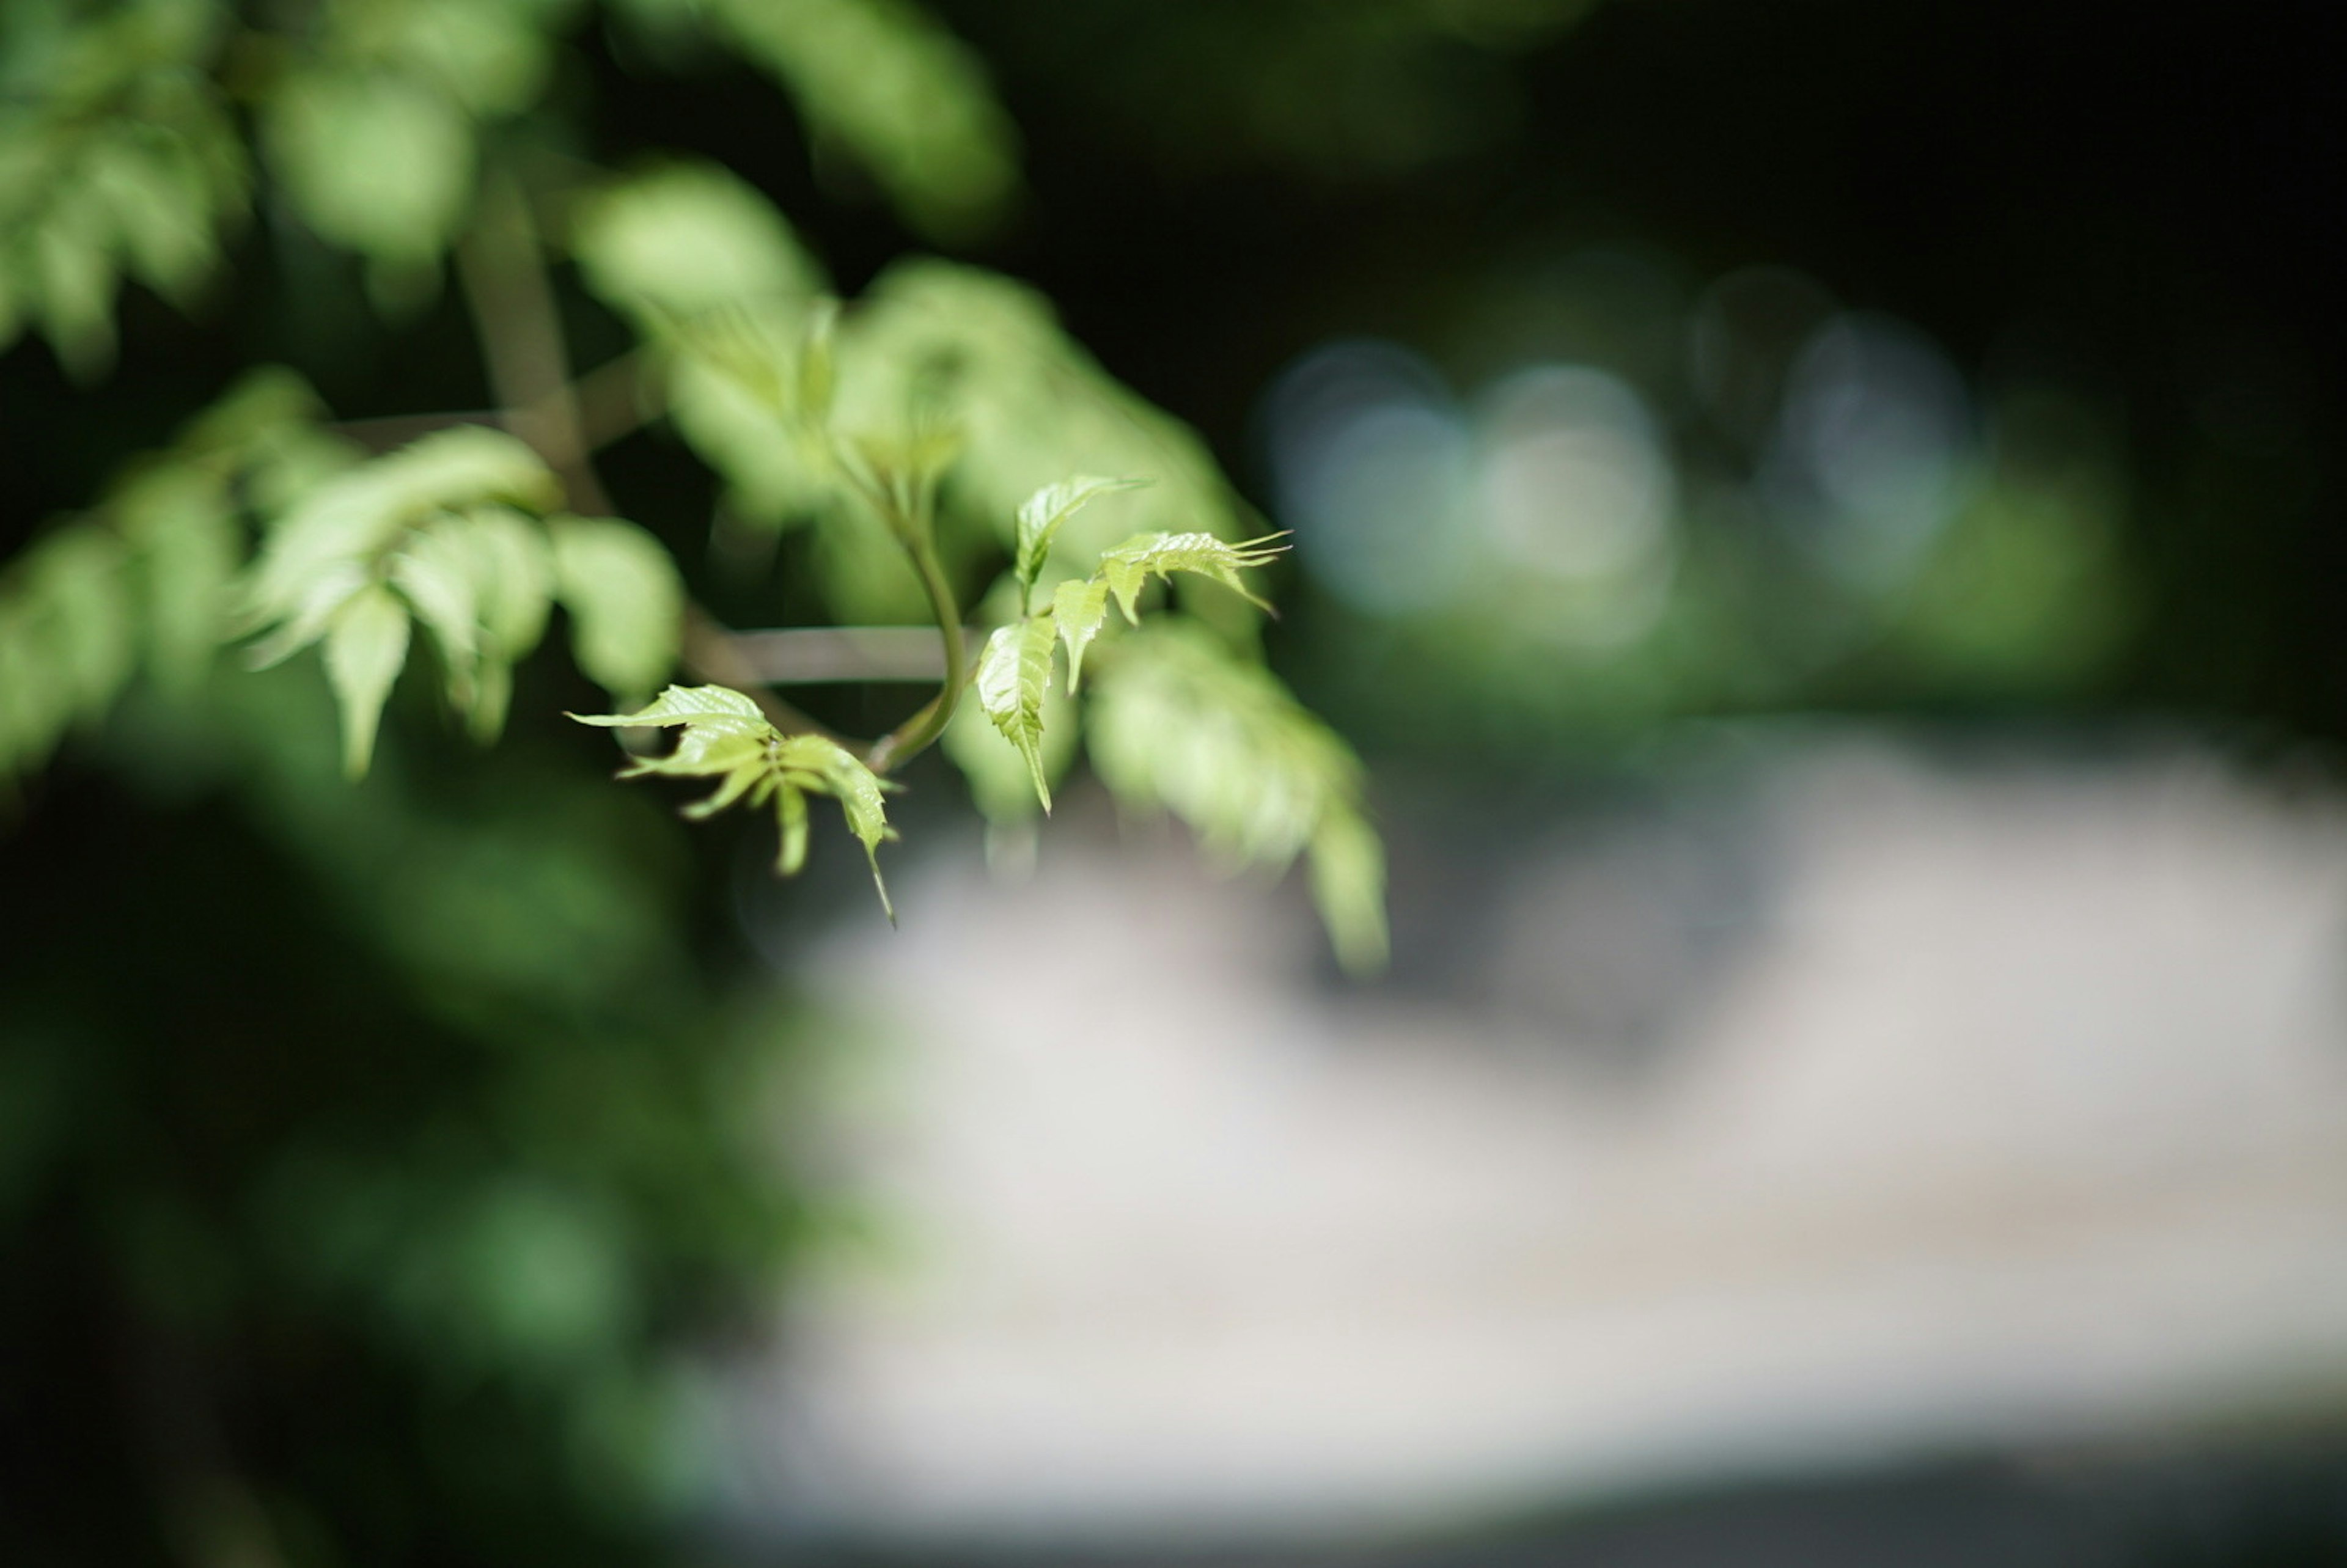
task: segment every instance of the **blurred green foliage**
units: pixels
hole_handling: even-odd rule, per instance
[[[1382,950],[1380,868],[1349,754],[1260,670],[1251,518],[1195,435],[1102,371],[1033,290],[959,261],[899,260],[849,299],[770,196],[716,161],[671,153],[627,116],[630,70],[691,76],[737,62],[784,90],[760,113],[795,129],[828,188],[876,190],[911,235],[962,242],[1010,220],[1020,197],[1017,137],[973,51],[902,0],[32,0],[0,10],[0,346],[15,385],[38,383],[37,338],[72,388],[46,416],[74,436],[30,472],[71,510],[20,518],[0,580],[0,769],[14,821],[0,853],[13,903],[34,917],[0,989],[0,1266],[13,1281],[0,1337],[42,1352],[0,1371],[11,1466],[0,1543],[11,1562],[174,1559],[197,1564],[641,1560],[709,1504],[717,1481],[695,1354],[770,1308],[775,1274],[809,1230],[784,1150],[791,1039],[813,1027],[753,970],[727,900],[732,839],[680,840],[673,817],[605,779],[612,757],[559,714],[645,702],[682,665],[706,682],[591,725],[681,738],[626,772],[714,780],[706,802],[772,806],[787,873],[809,860],[806,794],[835,796],[867,859],[892,837],[882,779],[953,726],[972,630],[1044,629],[1011,686],[1030,774],[1064,763],[1086,711],[1043,698],[1058,639],[1113,715],[1165,657],[1230,674],[1193,692],[1201,723],[1234,704],[1209,757],[1165,727],[1126,728],[1100,762],[1136,804],[1171,809],[1230,859],[1311,856],[1348,961]],[[897,620],[936,627],[944,679],[924,707],[817,692],[821,721],[784,703],[710,605],[762,620]],[[950,748],[983,808],[1023,823],[1031,800],[994,787],[1012,743],[963,725]],[[143,340],[200,345],[211,385],[154,371]],[[1131,636],[1145,595],[1180,571],[1185,590]],[[146,409],[138,432],[108,425],[121,398]],[[1261,781],[1201,779],[1200,760]],[[560,628],[572,665],[540,653]]]

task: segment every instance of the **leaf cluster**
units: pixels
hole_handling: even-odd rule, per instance
[[[1256,604],[1238,574],[1243,569],[1263,565],[1278,552],[1268,539],[1232,544],[1205,533],[1137,535],[1102,553],[1098,569],[1089,578],[1063,579],[1054,588],[1051,602],[1037,609],[1032,600],[1037,582],[1060,532],[1070,518],[1096,497],[1138,486],[1139,480],[1079,477],[1040,490],[1020,508],[1013,574],[1022,615],[993,631],[978,662],[975,689],[983,711],[1026,763],[1039,801],[1048,814],[1051,803],[1042,754],[1044,701],[1052,678],[1055,646],[1065,646],[1068,668],[1067,688],[1071,696],[1079,688],[1084,654],[1103,627],[1112,596],[1129,624],[1138,625],[1138,595],[1153,576],[1170,581],[1178,571],[1214,579]]]
[[[641,696],[673,668],[680,644],[682,589],[665,548],[632,523],[559,514],[560,483],[532,448],[503,433],[469,425],[442,432],[338,476],[311,491],[272,527],[246,587],[246,629],[263,633],[253,659],[262,668],[317,643],[343,711],[345,769],[355,777],[366,770],[381,711],[407,657],[414,624],[421,624],[436,646],[450,701],[484,742],[504,727],[513,662],[534,649],[557,601],[570,616],[573,649],[581,669],[620,698]]]
[[[227,632],[249,532],[256,518],[348,461],[343,449],[313,424],[315,405],[305,386],[282,372],[259,372],[190,425],[171,446],[131,470],[97,507],[55,526],[0,573],[0,780],[40,766],[69,727],[98,719],[142,669],[162,691],[182,694],[200,683]]]
[[[895,918],[876,856],[879,844],[897,836],[887,821],[883,782],[862,760],[825,735],[784,735],[774,727],[752,698],[721,686],[671,686],[645,708],[624,715],[569,715],[581,723],[603,727],[680,727],[677,746],[665,757],[640,759],[619,775],[624,778],[651,775],[716,778],[721,781],[712,794],[685,808],[686,816],[702,820],[735,803],[774,807],[780,834],[777,871],[794,875],[805,862],[808,794],[828,794],[838,801],[850,831],[865,849],[884,910]]]
[[[990,746],[999,734],[1043,810],[1085,715],[1073,703],[1117,608],[1135,626],[1149,582],[1179,583],[1184,627],[1117,648],[1111,674],[1121,691],[1189,635],[1244,646],[1261,606],[1241,575],[1276,554],[1192,431],[1123,387],[1064,333],[1048,302],[1010,278],[928,257],[898,261],[849,302],[768,199],[717,165],[672,160],[615,175],[544,159],[521,125],[544,114],[565,32],[587,18],[591,0],[324,0],[283,7],[207,0],[25,0],[0,21],[0,347],[29,322],[78,374],[98,374],[111,353],[114,292],[126,273],[188,303],[256,200],[359,261],[391,319],[431,292],[452,249],[498,393],[516,405],[363,460],[329,433],[314,399],[282,377],[229,398],[89,513],[59,525],[0,576],[0,770],[36,766],[69,726],[104,712],[143,663],[162,685],[187,682],[224,640],[247,637],[261,668],[316,648],[340,710],[343,771],[365,772],[388,698],[418,644],[428,645],[446,702],[484,743],[505,727],[516,668],[562,609],[575,661],[620,710],[594,723],[682,728],[675,751],[627,773],[715,778],[700,816],[743,799],[777,812],[784,873],[803,859],[806,794],[834,795],[869,856],[888,833],[878,779],[940,737],[990,812],[1011,812]],[[604,510],[566,364],[547,250],[569,252],[578,282],[635,330],[641,349],[621,360],[641,418],[666,417],[724,482],[720,525],[772,531],[812,526],[818,587],[837,617],[936,626],[945,670],[935,697],[898,730],[860,747],[818,733],[753,687],[656,538]],[[713,45],[771,76],[791,94],[826,167],[852,161],[926,232],[967,234],[1016,197],[1016,138],[970,51],[908,0],[600,0],[602,15],[658,63]],[[1135,805],[1167,804],[1241,858],[1278,859],[1340,839],[1353,775],[1281,728],[1276,683],[1235,679],[1181,687],[1200,712],[1236,703],[1219,756],[1230,768],[1273,767],[1298,826],[1273,831],[1189,777],[1095,760],[1112,788]],[[1008,559],[977,628],[991,634],[971,661],[969,581]],[[686,661],[689,626],[701,629],[693,686],[634,710]],[[967,692],[993,734],[955,722]],[[1094,569],[1054,578],[1054,554]],[[1132,707],[1103,690],[1092,715]]]

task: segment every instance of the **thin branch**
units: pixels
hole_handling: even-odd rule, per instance
[[[937,634],[927,628],[889,626],[784,629],[736,631],[731,637],[746,667],[754,667],[760,681],[774,684],[810,684],[841,682],[939,682],[947,672],[944,649]],[[966,651],[975,651],[974,634],[965,634]]]
[[[907,722],[873,744],[866,760],[875,773],[885,773],[910,759],[936,741],[949,723],[969,677],[969,655],[967,632],[930,539],[925,517],[917,534],[907,529],[907,547],[928,593],[937,621],[944,667],[937,696]]]
[[[557,473],[572,505],[584,512],[610,514],[613,509],[592,465],[583,405],[610,419],[614,403],[625,403],[630,419],[635,418],[635,367],[625,360],[608,364],[574,388],[557,308],[526,192],[509,171],[492,168],[484,176],[478,219],[457,247],[458,275],[505,426],[538,451]],[[764,690],[756,671],[736,650],[731,635],[698,605],[687,602],[682,631],[682,662],[698,679],[746,691],[779,731],[829,733],[812,718]]]
[[[493,167],[484,172],[477,218],[456,248],[457,273],[479,339],[493,395],[505,410],[505,426],[538,451],[561,479],[573,505],[586,512],[609,515],[613,509],[591,465],[577,396],[573,393],[557,306],[544,265],[542,249],[526,193],[509,171]]]
[[[602,448],[641,427],[649,415],[648,384],[641,351],[629,350],[579,377],[569,385],[569,395],[577,411],[582,445],[589,453]]]
[[[772,694],[759,668],[739,647],[737,639],[697,605],[687,602],[682,634],[682,655],[683,665],[697,680],[742,691],[758,703],[771,724],[784,733],[815,733],[838,741],[838,736],[794,705]]]
[[[587,452],[596,451],[642,426],[646,415],[642,395],[644,380],[638,352],[630,350],[571,382],[555,400],[522,409],[496,408],[379,416],[334,422],[331,428],[377,452],[388,451],[444,429],[469,425],[502,428],[517,433],[542,431],[562,421],[564,402],[576,410],[580,444]]]
[[[509,416],[502,410],[474,410],[416,415],[398,415],[333,422],[329,428],[354,440],[374,453],[389,452],[439,431],[464,426],[507,427]]]

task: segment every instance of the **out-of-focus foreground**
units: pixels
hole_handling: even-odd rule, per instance
[[[980,805],[933,755],[907,771],[888,929],[855,845],[817,839],[805,877],[775,881],[772,826],[685,825],[559,712],[606,705],[559,657],[514,667],[511,734],[478,750],[407,680],[364,785],[339,776],[327,687],[307,662],[134,694],[16,787],[0,850],[0,1557],[32,1563],[343,1564],[1061,1561],[2185,1564],[2347,1561],[2347,160],[2333,120],[2341,52],[2311,6],[2236,17],[2087,4],[1750,6],[1717,0],[935,0],[927,15],[876,0],[323,0],[241,7],[301,47],[204,62],[222,118],[101,88],[213,5],[0,5],[0,324],[34,333],[0,358],[9,559],[261,361],[294,366],[362,446],[414,434],[374,416],[488,406],[460,279],[397,213],[453,220],[469,197],[425,178],[488,138],[555,188],[677,150],[712,158],[775,200],[850,297],[905,253],[935,248],[1031,282],[1106,370],[1188,424],[1292,552],[1259,636],[1273,666],[1361,753],[1391,860],[1391,964],[1348,976],[1288,882],[1239,874],[1075,771],[1046,822],[1023,782]],[[755,439],[708,471],[641,415],[619,377],[601,480],[733,625],[921,619],[852,532],[805,527]],[[250,129],[269,159],[253,218],[204,282],[218,166],[171,160]],[[817,719],[868,737],[916,711],[917,685],[795,686]],[[633,341],[580,267],[548,285],[581,363]],[[44,137],[119,151],[81,193],[28,183]],[[885,43],[978,96],[945,103],[858,63]],[[89,75],[49,71],[59,37],[129,16]],[[969,604],[1001,564],[982,542],[948,565]]]

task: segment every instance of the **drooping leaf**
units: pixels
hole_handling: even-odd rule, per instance
[[[349,598],[335,613],[324,637],[324,665],[342,713],[344,773],[354,780],[367,772],[383,707],[405,661],[410,637],[408,610],[388,589],[371,584]]]
[[[415,530],[390,559],[388,578],[421,624],[431,633],[446,668],[451,703],[468,710],[474,702],[480,640],[475,557],[456,518],[444,519],[456,528],[436,523]]]
[[[940,750],[963,774],[974,804],[991,825],[1006,825],[1028,823],[1041,814],[1028,763],[975,701],[959,703],[940,742]],[[1045,692],[1040,760],[1047,781],[1056,789],[1074,756],[1081,727],[1077,709],[1066,693],[1055,685]]]
[[[1327,804],[1308,845],[1310,883],[1316,905],[1340,965],[1350,974],[1368,974],[1384,968],[1389,957],[1389,935],[1385,907],[1386,867],[1382,842],[1359,813],[1343,801]]]
[[[653,774],[716,777],[721,781],[714,793],[685,808],[687,815],[701,819],[746,798],[753,805],[774,801],[781,838],[777,868],[786,876],[799,869],[805,857],[806,793],[828,794],[839,801],[849,829],[865,847],[884,909],[895,917],[876,861],[877,845],[896,835],[887,822],[883,784],[860,759],[828,737],[808,734],[784,736],[774,731],[753,699],[728,688],[671,686],[643,710],[627,714],[570,716],[581,723],[604,727],[647,725],[683,728],[677,747],[665,757],[638,759],[620,776]]]
[[[68,208],[53,213],[31,235],[35,314],[63,367],[76,379],[86,383],[96,379],[112,364],[116,343],[112,314],[117,271],[93,213]]]
[[[1371,964],[1384,945],[1382,857],[1360,814],[1360,767],[1345,744],[1304,709],[1260,666],[1239,659],[1203,630],[1176,619],[1159,620],[1118,642],[1115,657],[1094,684],[1088,734],[1093,764],[1111,791],[1128,805],[1167,809],[1190,825],[1209,851],[1233,863],[1286,865],[1308,847],[1315,851],[1315,888],[1334,944],[1347,964]]]
[[[131,671],[135,658],[132,615],[122,547],[110,533],[86,522],[65,528],[44,542],[26,563],[27,591],[35,612],[47,619],[54,665],[43,675],[67,695],[74,717],[93,716],[113,699]]]
[[[29,769],[46,756],[63,723],[66,705],[47,672],[50,668],[39,632],[17,596],[0,597],[0,779],[7,779]]]
[[[865,848],[881,904],[893,926],[896,916],[876,861],[877,845],[897,836],[887,822],[883,783],[862,762],[835,742],[820,735],[796,735],[783,739],[775,749],[775,760],[785,783],[819,790],[838,799],[849,829]]]
[[[487,642],[506,660],[517,659],[535,648],[543,632],[553,595],[553,570],[547,534],[510,508],[490,506],[476,507],[465,514],[461,532],[472,553],[475,588],[481,630]]]
[[[220,478],[192,463],[165,463],[126,488],[114,504],[122,534],[139,558],[148,672],[165,690],[185,693],[201,679],[227,631],[230,589],[238,564],[239,533]]]
[[[1105,578],[1097,576],[1089,579],[1062,580],[1054,592],[1051,617],[1068,653],[1068,689],[1072,695],[1078,689],[1083,653],[1105,622],[1109,590]]]
[[[784,876],[794,876],[804,868],[807,845],[808,818],[805,793],[785,782],[774,780],[773,784],[778,831],[777,870]]]
[[[1017,519],[1015,572],[1023,594],[1031,590],[1058,533],[1068,518],[1091,500],[1112,492],[1139,487],[1145,480],[1079,476],[1037,490],[1020,508]]]
[[[1220,582],[1259,608],[1268,608],[1247,589],[1238,574],[1242,569],[1262,566],[1276,557],[1282,548],[1266,538],[1235,545],[1205,532],[1139,535],[1103,553],[1101,571],[1129,623],[1137,623],[1136,598],[1150,576],[1170,577],[1176,572],[1194,573]]]
[[[979,661],[974,685],[982,710],[1026,762],[1038,798],[1048,814],[1051,804],[1041,754],[1043,701],[1050,681],[1055,634],[1052,617],[1049,611],[998,629],[990,637]]]
[[[105,138],[92,151],[83,172],[92,201],[105,212],[131,273],[166,297],[184,305],[193,286],[210,268],[215,255],[210,204],[201,169],[169,140],[136,138],[135,135]]]
[[[556,593],[571,617],[573,651],[581,670],[621,702],[651,691],[676,666],[681,640],[684,593],[668,550],[644,530],[618,519],[559,518],[549,523]]]
[[[501,432],[466,425],[437,433],[390,455],[359,466],[310,490],[272,527],[248,586],[248,620],[254,629],[272,629],[254,657],[263,664],[284,657],[315,640],[343,602],[369,580],[375,560],[399,542],[404,531],[442,512],[461,511],[487,503],[503,503],[531,511],[545,511],[559,500],[560,484],[531,447]]]

